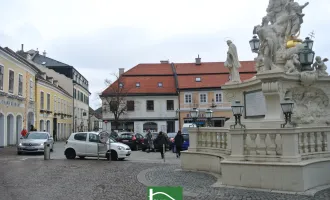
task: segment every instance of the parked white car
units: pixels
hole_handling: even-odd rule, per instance
[[[98,157],[98,149],[99,151],[99,156],[105,158],[110,159],[109,154],[109,143],[110,141],[111,155],[111,160],[123,160],[129,157],[131,153],[130,147],[124,144],[115,141],[111,139],[109,139],[106,146],[102,145],[99,140],[99,132],[80,132],[76,133],[72,133],[66,142],[64,154],[67,159],[75,159],[77,155],[82,159],[86,157]],[[105,149],[102,151],[100,150]]]

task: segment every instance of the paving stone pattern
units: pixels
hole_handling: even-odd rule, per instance
[[[259,191],[253,190],[244,189],[222,188],[217,188],[211,187],[217,180],[214,176],[207,174],[199,172],[190,172],[178,170],[179,166],[175,166],[171,166],[163,167],[156,167],[148,170],[145,174],[145,179],[148,183],[143,183],[148,185],[169,186],[183,186],[184,190],[186,194],[185,200],[198,200],[202,199],[209,200],[330,200],[330,188],[316,193],[314,197],[310,196],[300,195],[286,194],[280,193]]]

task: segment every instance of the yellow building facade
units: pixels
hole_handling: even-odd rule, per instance
[[[7,48],[0,47],[0,147],[12,145],[16,145],[19,140],[21,132],[24,126],[27,130],[30,125],[35,125],[35,79],[36,75],[39,71],[37,68],[25,62],[25,60],[20,57],[11,50]]]
[[[231,103],[223,101],[223,94],[221,90],[204,90],[200,89],[198,90],[192,90],[180,91],[179,95],[179,99],[180,111],[179,118],[180,122],[179,125],[182,129],[183,123],[192,123],[192,119],[190,116],[190,112],[193,108],[197,108],[199,111],[199,123],[202,127],[206,125],[205,111],[210,108],[213,112],[212,125],[216,127],[220,127],[224,126],[225,121],[232,116]]]
[[[58,140],[62,140],[66,139],[70,136],[73,125],[73,97],[67,92],[58,85],[58,81],[53,79],[52,77],[48,77],[46,73],[41,72],[36,81],[36,102],[37,100],[36,109],[36,113],[37,118],[36,123],[36,128],[37,130],[49,132],[55,138]]]

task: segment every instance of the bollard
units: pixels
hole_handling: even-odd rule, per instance
[[[165,163],[165,144],[163,144],[163,149],[164,161]]]
[[[50,158],[50,144],[48,142],[44,142],[44,160],[49,160]]]

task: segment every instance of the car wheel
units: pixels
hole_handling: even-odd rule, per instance
[[[146,148],[142,148],[142,151],[145,152],[146,150]]]
[[[80,159],[84,159],[86,157],[84,156],[79,156]]]
[[[17,150],[17,155],[22,155],[22,152],[18,151]]]
[[[65,151],[65,155],[67,159],[74,159],[76,156],[75,150],[73,149],[68,149]]]
[[[118,159],[118,155],[116,151],[115,150],[111,150],[111,160],[117,161]]]

